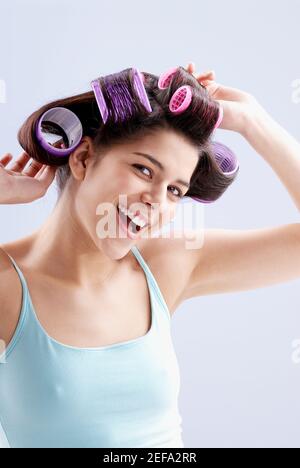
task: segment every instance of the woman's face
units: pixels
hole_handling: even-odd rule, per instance
[[[84,137],[83,142],[70,156],[69,163],[73,177],[70,178],[72,198],[77,219],[83,229],[87,233],[98,248],[108,256],[115,259],[124,257],[132,247],[141,238],[150,238],[154,232],[160,229],[171,221],[175,214],[178,204],[187,191],[189,182],[198,161],[198,150],[182,137],[169,130],[159,130],[151,135],[145,136],[133,142],[117,144],[103,156],[99,157],[93,153],[90,137]],[[135,233],[135,223],[118,211],[120,205],[124,208],[131,211],[131,216],[138,213],[148,224]]]

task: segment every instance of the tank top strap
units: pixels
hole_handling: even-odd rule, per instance
[[[22,296],[21,309],[19,317],[18,323],[13,336],[5,351],[5,359],[9,355],[17,343],[22,334],[27,315],[27,312],[29,308],[29,300],[28,295],[29,295],[27,283],[24,276],[22,272],[18,266],[15,260],[6,252],[12,263],[19,277],[21,283],[22,289]]]
[[[131,250],[144,271],[149,283],[149,286],[163,313],[170,322],[171,320],[171,315],[165,300],[154,276],[149,267],[142,256],[137,246],[132,246]]]
[[[9,257],[11,260],[17,272],[21,282],[22,286],[24,289],[25,291],[27,288],[27,284],[24,276],[22,272],[18,266],[15,260],[6,252]]]

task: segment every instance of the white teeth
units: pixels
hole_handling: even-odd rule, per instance
[[[147,224],[145,221],[138,216],[134,216],[134,213],[133,213],[129,210],[126,209],[120,205],[119,204],[119,208],[121,212],[125,215],[130,217],[130,218],[134,223],[138,225],[142,228]]]
[[[126,209],[120,205],[119,206],[120,211],[121,211],[127,216],[128,216],[132,219],[134,215],[134,213],[133,213],[129,210]]]
[[[145,221],[144,221],[137,216],[133,218],[132,221],[136,224],[140,226],[142,228],[146,225]]]

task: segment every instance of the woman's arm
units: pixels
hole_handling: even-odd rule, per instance
[[[234,131],[240,133],[249,143],[269,164],[276,173],[290,194],[300,212],[300,143],[294,138],[281,126],[280,126],[250,93],[234,88],[222,85],[215,81],[215,74],[213,71],[198,75],[195,73],[194,64],[189,64],[187,68],[201,84],[205,86],[210,96],[222,105],[224,112],[224,118],[219,128]]]
[[[248,290],[260,288],[297,279],[300,279],[300,222],[296,223],[261,229],[244,230],[204,229],[202,247],[197,247],[192,251],[187,249],[187,243],[184,239],[168,240],[168,248],[172,250],[174,258],[184,255],[184,259],[188,259],[187,264],[189,271],[188,279],[179,302],[191,297],[205,295]],[[256,100],[253,96],[237,89],[226,87],[209,80],[205,81],[209,93],[220,102],[224,109],[224,118],[220,128],[239,132],[243,135],[252,147],[270,164],[286,187],[300,211],[300,144],[277,123],[271,117]],[[160,251],[162,255],[165,248],[162,240]],[[195,232],[195,239],[199,238],[199,233]]]
[[[182,300],[195,296],[214,294],[255,289],[289,281],[300,278],[300,222],[266,229],[239,230],[209,229],[205,230],[203,243],[200,249],[194,251],[192,272],[182,296]],[[240,131],[251,145],[271,166],[285,185],[300,211],[300,144],[285,130],[256,102],[255,106],[246,108],[241,120],[243,126]]]
[[[244,124],[241,133],[249,143],[264,159],[270,165],[286,188],[294,201],[300,212],[300,143],[294,138],[282,127],[260,106],[254,116],[252,113],[245,113],[244,120]]]
[[[203,247],[193,251],[193,267],[180,301],[196,296],[236,292],[257,289],[300,279],[300,223],[296,223],[267,228],[244,230],[214,229],[205,229],[204,234]],[[186,251],[185,256],[191,258],[191,251]],[[181,242],[177,240],[177,250]],[[184,248],[183,240],[180,245]],[[173,244],[175,250],[175,240]]]

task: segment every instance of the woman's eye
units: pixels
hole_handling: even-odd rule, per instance
[[[178,194],[174,196],[177,196],[179,198],[183,198],[183,194],[181,190],[176,187],[172,187],[178,192]]]
[[[151,173],[150,169],[147,168],[147,167],[140,165],[136,164],[132,166],[136,167],[140,172],[142,172],[141,169],[145,169],[149,171]]]
[[[151,175],[152,173],[152,171],[148,168],[144,166],[138,164],[134,164],[133,167],[136,167],[141,173],[143,169],[145,169],[150,172]],[[176,187],[172,187],[171,185],[171,188],[175,189],[179,193],[174,195],[178,198],[183,198],[184,195],[183,194],[181,190]]]

